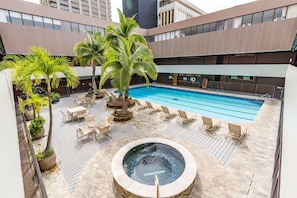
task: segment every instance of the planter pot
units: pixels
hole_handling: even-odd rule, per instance
[[[36,137],[32,137],[32,140],[36,140],[41,138],[44,137],[44,130],[45,132],[44,127],[34,136]]]
[[[46,171],[52,169],[54,166],[55,168],[56,162],[56,155],[54,152],[52,155],[46,158],[44,158],[39,161],[38,160],[39,166],[41,171]]]
[[[126,114],[124,114],[120,111],[122,110],[117,110],[117,113],[113,113],[112,115],[114,116],[114,121],[118,122],[122,122],[127,121],[133,118],[133,113],[128,111]]]
[[[25,112],[24,112],[26,120],[29,121],[34,119],[34,113],[33,109],[31,110],[25,110]]]

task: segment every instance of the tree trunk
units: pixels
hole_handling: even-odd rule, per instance
[[[95,79],[95,75],[96,67],[94,63],[94,59],[91,60],[92,74],[92,82],[93,90],[93,94],[97,93],[97,88]]]
[[[125,89],[125,94],[123,103],[122,112],[125,113],[128,111],[128,88]]]
[[[45,152],[49,152],[51,147],[52,130],[52,125],[53,119],[52,110],[51,95],[51,86],[50,81],[51,81],[49,78],[47,85],[48,96],[49,106],[50,119],[49,128],[48,136],[47,141],[46,147],[44,151]]]

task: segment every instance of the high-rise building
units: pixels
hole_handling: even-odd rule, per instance
[[[161,26],[171,24],[180,21],[188,19],[206,14],[205,12],[186,0],[158,0],[158,26]]]
[[[150,28],[157,27],[157,0],[124,0],[122,1],[123,9],[123,13],[124,13],[126,17],[131,17],[135,15],[135,18],[134,18],[141,28]]]
[[[97,18],[105,20],[111,20],[111,5],[110,0],[40,0],[40,4],[67,11]]]

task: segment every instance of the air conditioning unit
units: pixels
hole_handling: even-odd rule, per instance
[[[242,27],[249,26],[251,26],[251,23],[245,23],[247,24],[242,24]]]

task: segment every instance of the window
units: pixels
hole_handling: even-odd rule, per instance
[[[61,30],[62,29],[61,25],[61,21],[53,19],[53,25],[55,30]]]
[[[0,8],[0,22],[9,23],[10,23],[10,19],[9,14],[7,10],[1,10]]]
[[[33,19],[32,15],[26,14],[22,14],[23,21],[24,25],[30,26],[34,26]]]
[[[186,28],[185,33],[186,36],[191,35],[191,28]]]
[[[218,31],[219,30],[223,30],[224,28],[224,21],[218,21],[217,23],[216,30]]]
[[[71,32],[71,26],[70,22],[63,22],[63,27],[65,31]]]
[[[77,23],[71,23],[71,26],[72,32],[79,32],[79,27]]]
[[[198,27],[197,25],[197,32],[198,34],[203,33],[203,25],[199,25]]]
[[[264,23],[265,22],[272,21],[273,19],[274,14],[274,10],[267,10],[269,11],[264,11],[263,18],[262,22]]]
[[[34,26],[37,27],[42,27],[43,29],[44,26],[42,17],[37,16],[33,16]]]
[[[44,22],[44,24],[45,28],[52,29],[53,29],[53,23],[52,19],[48,18],[43,18]]]
[[[297,4],[293,5],[292,5],[288,7],[287,14],[286,18],[288,19],[292,18],[296,18],[297,16]]]
[[[242,22],[242,17],[238,17],[234,19],[234,21],[233,28],[237,28],[241,26]]]
[[[85,25],[81,24],[79,24],[79,32],[84,34],[86,29]]]
[[[232,19],[227,19],[229,20],[225,20],[225,29],[231,29],[232,27]]]
[[[260,12],[258,13],[254,13],[253,15],[252,24],[255,25],[253,24],[258,24],[262,23],[263,13],[264,12]]]
[[[191,31],[192,35],[198,34],[197,33],[197,26],[195,26],[191,28],[192,30]]]
[[[92,27],[90,26],[86,26],[86,31],[90,33],[92,33]]]
[[[246,15],[242,17],[242,26],[247,25],[251,25],[252,21],[252,14],[248,15]]]
[[[212,22],[214,23],[210,23],[209,26],[209,30],[210,32],[215,31],[216,31],[216,22]]]
[[[10,12],[11,22],[11,23],[16,24],[23,24],[21,16],[21,13],[10,11],[9,14]]]
[[[205,33],[209,32],[209,24],[204,24],[203,27],[203,33]]]
[[[277,8],[276,10],[275,8],[274,19],[275,20],[277,20],[282,18],[282,12],[283,8]]]

